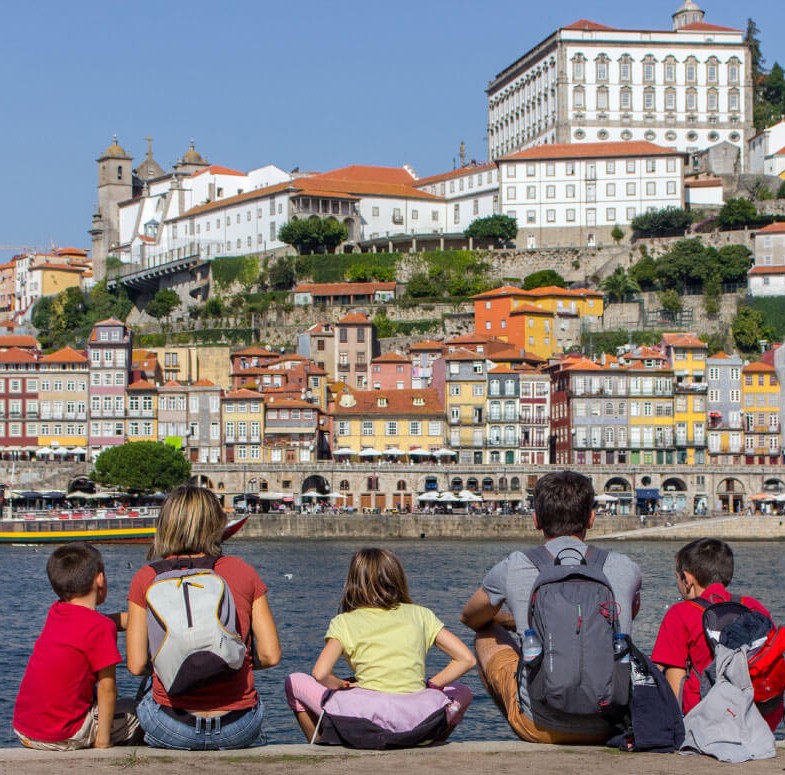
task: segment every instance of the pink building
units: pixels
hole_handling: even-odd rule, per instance
[[[97,323],[91,332],[88,343],[88,356],[90,363],[89,401],[90,405],[89,443],[92,457],[96,456],[106,447],[122,444],[125,440],[126,392],[132,353],[132,334],[122,321],[112,318]]]
[[[396,352],[391,352],[375,358],[371,361],[371,387],[376,390],[400,390],[412,388],[412,364],[409,359]]]

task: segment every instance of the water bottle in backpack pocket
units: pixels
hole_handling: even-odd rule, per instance
[[[529,610],[529,626],[535,633],[542,645],[542,658],[527,664],[522,655],[519,669],[519,681],[526,680],[530,699],[563,712],[582,715],[601,715],[611,718],[618,716],[628,704],[630,687],[630,663],[624,658],[629,649],[623,649],[618,655],[614,650],[614,636],[618,631],[617,605],[610,583],[602,570],[608,552],[589,546],[584,557],[576,550],[565,550],[554,558],[543,546],[527,551],[526,555],[540,572],[532,588]],[[576,555],[581,558],[575,563]]]

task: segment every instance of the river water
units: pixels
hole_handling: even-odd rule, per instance
[[[323,644],[323,633],[336,610],[351,553],[369,542],[335,541],[284,541],[266,542],[234,539],[226,545],[226,553],[240,556],[255,567],[268,585],[270,601],[279,631],[283,653],[282,663],[274,669],[257,673],[257,686],[266,705],[266,735],[269,743],[301,742],[301,736],[283,696],[283,679],[288,672],[309,671]],[[27,660],[53,598],[44,569],[50,548],[0,545],[0,566],[3,570],[0,597],[0,746],[14,745],[11,722],[14,701]],[[489,568],[511,551],[522,547],[511,541],[497,542],[428,540],[382,542],[383,546],[399,554],[405,566],[413,599],[433,609],[451,630],[471,644],[471,633],[458,622],[462,607]],[[634,629],[634,639],[643,650],[650,651],[660,620],[668,606],[679,600],[673,572],[673,556],[680,544],[664,542],[597,542],[604,547],[625,552],[641,566],[644,579],[641,610]],[[732,590],[756,595],[769,607],[776,621],[785,622],[785,596],[781,587],[785,578],[785,555],[781,542],[736,543],[736,572]],[[475,695],[474,703],[452,740],[514,739],[512,733],[484,691],[475,670],[465,678]],[[125,608],[125,597],[132,574],[145,562],[145,546],[107,546],[102,548],[109,580],[109,598],[102,608],[106,613]],[[120,694],[133,695],[138,681],[119,666],[118,681]],[[428,657],[430,675],[443,663],[443,655],[435,648]],[[124,654],[124,636],[120,635],[120,651]]]

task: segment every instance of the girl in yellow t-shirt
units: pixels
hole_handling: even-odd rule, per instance
[[[357,716],[362,717],[366,704],[354,688],[395,695],[406,695],[403,704],[420,702],[423,691],[437,689],[447,696],[446,714],[448,729],[442,740],[459,723],[472,698],[470,689],[455,681],[475,665],[475,659],[469,648],[445,627],[430,610],[411,601],[405,574],[399,559],[391,552],[376,547],[357,551],[351,560],[338,615],[333,618],[325,635],[326,643],[310,675],[296,673],[288,676],[285,683],[287,700],[307,738],[312,741],[319,738],[318,726],[326,690],[348,690],[341,698],[343,706],[357,698]],[[452,659],[447,665],[427,681],[425,673],[425,656],[433,644]],[[332,670],[342,655],[356,676],[352,683],[337,677]]]

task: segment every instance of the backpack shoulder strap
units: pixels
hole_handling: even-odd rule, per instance
[[[552,566],[554,563],[554,558],[548,550],[543,546],[538,546],[524,552],[524,554],[535,566],[540,573],[547,568]]]
[[[587,565],[596,567],[601,570],[608,556],[608,551],[592,545],[588,545],[584,557]]]
[[[713,603],[702,597],[698,597],[685,601],[690,603],[704,611],[708,610],[713,604]]]
[[[157,575],[171,571],[197,569],[202,570],[207,569],[212,571],[219,557],[215,555],[205,555],[198,557],[182,557],[178,556],[166,559],[159,560],[148,565],[155,570]]]

